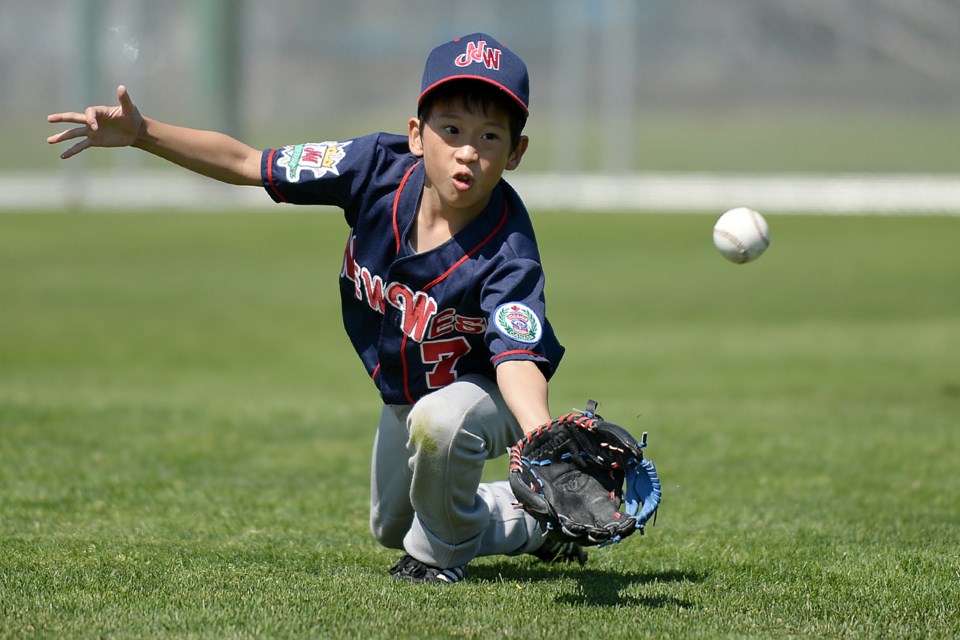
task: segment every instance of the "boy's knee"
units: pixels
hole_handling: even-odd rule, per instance
[[[452,444],[463,421],[464,415],[462,408],[444,400],[440,395],[423,397],[411,411],[408,418],[410,444],[418,452],[430,454],[448,450]]]
[[[456,450],[466,456],[487,455],[491,446],[496,445],[502,440],[501,433],[508,430],[495,402],[483,381],[463,380],[435,393],[425,396],[417,402],[408,415],[409,445],[417,454],[433,457],[442,457]]]

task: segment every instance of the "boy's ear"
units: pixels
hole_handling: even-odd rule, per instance
[[[424,154],[420,126],[420,122],[418,118],[413,117],[408,120],[408,142],[411,153],[417,157],[422,157]]]
[[[511,152],[510,157],[506,166],[506,170],[513,170],[518,167],[522,158],[528,147],[529,140],[526,135],[520,137],[517,147]]]

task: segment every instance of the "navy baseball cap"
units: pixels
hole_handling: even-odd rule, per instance
[[[521,58],[491,36],[481,33],[474,33],[443,44],[435,48],[429,55],[425,65],[418,108],[429,92],[448,81],[466,79],[484,81],[501,89],[520,106],[525,114],[529,116],[529,79],[526,66]]]

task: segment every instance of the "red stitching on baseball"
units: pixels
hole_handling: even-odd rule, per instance
[[[764,232],[759,222],[759,214],[756,212],[751,212],[751,219],[754,225],[757,232],[764,244],[765,249],[769,246],[769,238]]]
[[[720,235],[734,244],[741,256],[745,260],[748,258],[747,247],[741,242],[737,236],[723,229],[718,229],[714,228],[714,233]]]

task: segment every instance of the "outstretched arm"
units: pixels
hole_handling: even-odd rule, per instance
[[[134,146],[192,171],[230,184],[247,185],[260,185],[260,152],[229,136],[217,132],[196,130],[168,124],[142,116],[125,88],[122,84],[117,90],[119,105],[110,107],[104,106],[88,107],[83,113],[67,112],[48,115],[49,123],[68,123],[82,125],[46,138],[49,145],[79,138],[76,143],[61,154],[61,159],[68,159],[91,147],[115,147]]]

